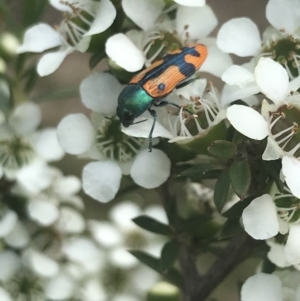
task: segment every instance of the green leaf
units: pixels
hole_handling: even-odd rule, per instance
[[[220,232],[220,238],[230,238],[244,231],[240,224],[240,219],[238,218],[234,219],[228,219],[224,224]]]
[[[179,245],[178,243],[174,241],[170,241],[165,244],[161,252],[161,256],[160,261],[161,270],[164,271],[170,268],[175,262],[178,256],[179,249]]]
[[[242,200],[241,200],[233,205],[232,207],[222,214],[225,217],[231,219],[236,219],[240,218],[242,214],[244,209],[251,203],[254,197],[249,197]]]
[[[214,178],[218,176],[221,170],[222,170],[226,167],[220,164],[215,164],[205,163],[203,164],[195,165],[185,170],[178,175],[178,177],[187,177],[193,180],[194,181],[198,181],[204,179],[210,178]]]
[[[209,153],[207,149],[211,144],[212,143],[217,140],[225,140],[227,136],[227,129],[225,121],[224,120],[219,123],[218,124],[211,127],[207,130],[201,134],[196,136],[189,142],[184,144],[184,146],[198,154],[204,154],[208,155]],[[177,143],[181,144],[180,140]]]
[[[208,152],[213,156],[219,159],[222,159],[227,160],[233,158],[234,155],[236,151],[236,145],[233,143],[229,141],[222,140],[218,140],[213,142],[208,146]]]
[[[161,269],[161,267],[160,260],[145,252],[136,250],[131,250],[130,253],[140,261],[157,272],[161,274],[168,280],[175,285],[179,287],[183,287],[183,280],[181,275],[179,271],[175,268],[171,268],[164,272]]]
[[[38,22],[41,18],[48,4],[48,0],[37,0],[39,1],[33,0],[25,0],[24,2],[23,11],[24,15],[23,16],[23,23],[24,27],[28,27],[33,24]]]
[[[214,202],[218,211],[221,213],[224,206],[226,202],[230,185],[229,170],[227,169],[219,176],[215,185],[214,196]]]
[[[101,62],[101,60],[105,58],[106,57],[106,53],[104,52],[99,52],[101,53],[96,53],[92,55],[89,61],[89,65],[90,69],[92,69],[97,66],[97,64]]]
[[[280,177],[280,172],[282,167],[281,158],[280,160],[276,160],[268,161],[263,160],[261,161],[262,165],[271,178],[276,182],[277,188],[281,191],[283,190],[284,184],[281,180]]]
[[[150,232],[167,236],[171,234],[170,227],[169,229],[168,225],[162,223],[152,218],[145,215],[142,215],[133,219],[133,222],[140,227]]]
[[[246,195],[248,191],[251,181],[251,172],[249,164],[247,159],[243,159],[243,160],[236,161],[231,165],[229,173],[230,179],[231,184],[233,189],[240,198],[243,199]]]

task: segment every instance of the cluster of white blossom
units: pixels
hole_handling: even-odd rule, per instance
[[[268,192],[256,198],[243,211],[242,222],[246,232],[255,239],[266,240],[270,248],[268,259],[280,268],[293,266],[296,270],[276,272],[272,275],[260,273],[249,278],[242,287],[241,301],[279,300],[300,300],[299,276],[300,254],[300,226],[299,222],[300,172],[298,129],[300,101],[300,2],[296,0],[269,0],[266,9],[266,16],[270,24],[261,37],[256,25],[249,18],[235,18],[223,24],[216,38],[208,37],[218,23],[215,14],[205,1],[187,0],[175,0],[176,4],[166,8],[164,0],[122,0],[122,8],[127,17],[141,29],[113,35],[106,41],[106,52],[109,59],[109,65],[130,72],[138,71],[149,65],[160,56],[163,49],[173,45],[181,46],[197,42],[208,46],[208,58],[201,68],[201,72],[208,72],[222,79],[224,86],[220,92],[205,79],[198,79],[168,96],[168,100],[192,111],[196,117],[187,116],[182,109],[178,116],[168,114],[167,110],[158,110],[158,120],[152,136],[168,138],[170,143],[187,144],[206,132],[213,126],[226,119],[237,131],[254,140],[268,140],[262,159],[268,161],[282,159],[281,178],[284,188],[283,193],[274,185]],[[90,119],[81,113],[67,115],[59,124],[57,130],[58,146],[54,130],[35,131],[40,121],[37,107],[30,103],[16,108],[8,118],[1,118],[0,147],[0,163],[6,177],[15,179],[19,189],[26,190],[28,213],[32,221],[43,226],[51,225],[62,234],[71,233],[81,235],[66,238],[60,251],[69,260],[58,266],[54,259],[32,247],[29,234],[20,235],[20,231],[28,231],[9,208],[4,210],[2,238],[10,246],[23,249],[20,256],[6,250],[4,262],[11,259],[13,270],[8,268],[3,279],[3,297],[10,289],[10,282],[22,264],[41,276],[42,282],[35,286],[36,292],[42,287],[49,298],[62,300],[69,298],[82,287],[75,284],[90,276],[81,292],[86,300],[104,300],[107,295],[103,286],[98,280],[105,262],[113,262],[117,268],[134,269],[136,261],[125,252],[126,238],[132,227],[128,220],[133,210],[139,211],[133,204],[123,203],[126,221],[118,215],[117,210],[112,211],[111,217],[116,225],[90,220],[87,226],[79,213],[68,205],[81,209],[78,199],[74,200],[74,195],[79,189],[78,180],[65,178],[45,162],[61,158],[64,152],[93,160],[84,167],[82,176],[83,188],[88,195],[101,202],[107,202],[115,198],[123,175],[130,175],[136,184],[147,189],[159,187],[170,177],[171,161],[163,151],[155,149],[149,154],[146,140],[153,122],[147,112],[139,118],[148,120],[122,129],[118,136],[110,134],[121,124],[116,117],[117,100],[123,86],[109,73],[95,72],[82,82],[80,88],[81,99],[85,106],[92,111]],[[57,69],[68,54],[76,50],[84,52],[88,50],[92,36],[103,32],[111,26],[116,16],[116,9],[110,0],[93,1],[87,0],[66,1],[50,0],[52,5],[65,13],[66,18],[56,31],[46,24],[36,25],[27,30],[19,52],[40,52],[59,46],[59,51],[44,54],[38,64],[38,73],[42,76],[48,75]],[[249,61],[241,66],[233,64],[229,52],[244,57],[252,57]],[[274,238],[279,233],[287,235],[287,240],[283,245]],[[197,117],[202,113],[206,118],[206,127],[202,126]],[[82,235],[85,228],[91,231],[94,241]],[[196,125],[197,135],[191,133],[188,126],[191,122]],[[166,13],[176,9],[176,18],[171,20]],[[15,147],[21,147],[24,151],[10,157]],[[230,104],[241,99],[246,105]],[[48,140],[55,144],[50,150]],[[286,203],[281,201],[288,198],[293,200]],[[57,206],[65,202],[68,206]],[[33,155],[34,160],[27,164]],[[46,264],[48,269],[40,268]],[[55,296],[58,292],[64,296]],[[44,217],[40,212],[47,212]]]

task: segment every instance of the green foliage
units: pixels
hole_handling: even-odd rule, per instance
[[[227,141],[222,140],[218,140],[213,142],[208,147],[208,152],[213,156],[221,160],[227,160],[232,159],[236,151],[236,146],[234,143]]]
[[[229,170],[227,168],[218,178],[215,186],[214,193],[214,202],[218,211],[221,213],[226,202],[230,186]]]
[[[165,244],[161,252],[160,265],[160,267],[163,272],[167,270],[173,266],[175,262],[178,257],[178,254],[180,245],[175,241],[170,241]]]
[[[169,234],[170,236],[171,232],[168,226],[156,220],[151,217],[145,216],[146,215],[141,215],[141,216],[134,218],[133,221],[134,223],[143,229],[153,233],[164,235],[168,236]]]

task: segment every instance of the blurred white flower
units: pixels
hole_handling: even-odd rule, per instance
[[[89,0],[82,1],[70,0],[66,1],[52,0],[49,2],[56,8],[64,12],[65,18],[61,23],[57,31],[47,24],[43,23],[35,25],[28,29],[25,33],[23,44],[18,49],[18,53],[31,52],[40,52],[57,47],[61,47],[57,51],[47,53],[42,57],[37,66],[37,70],[40,76],[45,76],[54,72],[61,64],[67,55],[77,50],[85,53],[88,48],[92,35],[100,33],[104,31],[111,26],[116,16],[116,10],[112,3],[108,0],[95,1]]]

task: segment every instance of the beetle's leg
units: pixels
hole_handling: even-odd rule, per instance
[[[156,111],[150,108],[148,110],[151,115],[153,118],[153,122],[149,135],[149,152],[152,152],[152,136],[154,129],[156,123],[157,115]]]
[[[158,107],[162,107],[168,105],[174,106],[175,107],[181,110],[182,108],[182,107],[174,103],[166,101],[162,101],[158,103],[153,103],[154,106]],[[193,117],[194,115],[188,110],[183,108],[184,111],[188,113]]]

